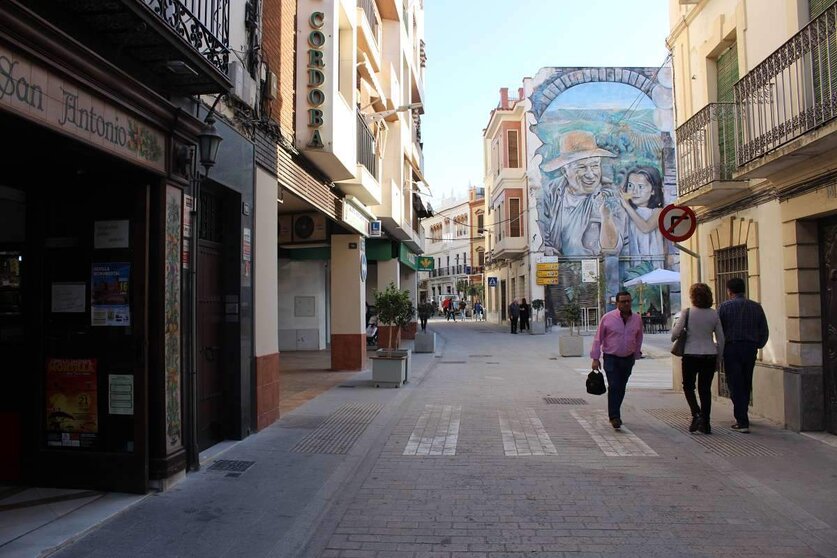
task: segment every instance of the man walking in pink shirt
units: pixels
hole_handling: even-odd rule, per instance
[[[605,373],[608,385],[608,413],[611,425],[618,430],[622,424],[620,408],[625,395],[626,386],[636,359],[640,357],[643,337],[641,316],[632,313],[632,297],[627,291],[621,291],[616,296],[617,308],[603,316],[594,339],[590,355],[592,359],[592,369],[598,370],[602,367],[599,359],[603,356]]]

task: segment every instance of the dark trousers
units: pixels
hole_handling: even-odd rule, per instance
[[[717,359],[716,355],[684,355],[682,362],[682,383],[684,394],[693,416],[700,414],[704,424],[708,424],[711,411],[711,386],[716,367]],[[695,388],[696,380],[698,393],[700,400],[699,406],[695,394]]]
[[[510,317],[511,327],[511,333],[517,333],[518,319],[517,317]]]
[[[428,318],[424,317],[421,317],[420,320],[421,326],[421,330],[423,331],[427,330],[426,329]]]
[[[610,420],[616,418],[621,419],[621,405],[625,395],[627,382],[631,374],[635,359],[633,355],[626,357],[605,354],[603,358],[603,364],[608,386],[608,415]]]
[[[521,331],[525,330],[529,330],[529,320],[528,316],[521,316],[520,319],[520,329]]]
[[[732,342],[726,344],[724,350],[724,366],[727,382],[734,408],[734,416],[737,423],[744,427],[749,427],[748,409],[752,386],[753,374],[757,353],[756,344],[743,342]]]

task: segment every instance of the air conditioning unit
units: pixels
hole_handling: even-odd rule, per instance
[[[274,73],[268,70],[266,77],[264,87],[264,96],[266,99],[273,100],[278,97],[278,76]]]
[[[293,242],[306,242],[323,241],[327,240],[326,219],[324,215],[319,213],[306,213],[294,215],[292,228]]]
[[[255,106],[256,95],[258,88],[256,81],[249,75],[241,61],[235,60],[228,63],[228,76],[233,85],[233,95],[243,102],[251,106]]]
[[[373,220],[369,222],[369,237],[382,237],[382,225],[380,220]]]

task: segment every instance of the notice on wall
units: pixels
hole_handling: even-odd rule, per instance
[[[94,249],[129,248],[129,220],[110,220],[108,221],[96,221],[94,224]]]
[[[47,442],[49,446],[90,447],[94,444],[98,431],[97,394],[97,359],[77,359],[49,358],[47,362],[46,379],[46,425],[48,432]]]
[[[134,383],[132,375],[123,375],[109,374],[109,414],[114,415],[134,415]]]
[[[243,228],[242,241],[242,255],[243,261],[247,262],[251,261],[252,257],[252,237],[250,228]]]
[[[83,313],[86,309],[86,283],[82,282],[58,282],[52,283],[51,294],[51,313]]]
[[[594,260],[582,260],[582,282],[589,283],[594,283],[598,280],[599,270],[599,264],[598,260],[592,259]]]
[[[126,327],[130,325],[129,289],[130,263],[96,263],[92,264],[91,281],[91,326],[107,326]]]

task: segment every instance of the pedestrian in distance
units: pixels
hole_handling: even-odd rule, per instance
[[[748,411],[754,368],[758,350],[766,345],[769,335],[768,326],[765,314],[760,304],[747,298],[744,280],[740,278],[731,278],[726,283],[729,299],[719,306],[718,313],[725,337],[723,356],[724,367],[728,386],[733,404],[735,422],[731,429],[741,433],[749,433],[749,422]]]
[[[529,325],[530,313],[530,306],[527,302],[526,298],[522,298],[522,302],[520,304],[520,331],[528,330],[530,329]]]
[[[715,372],[720,366],[725,344],[724,332],[718,313],[712,308],[713,296],[710,287],[703,283],[695,283],[690,288],[689,295],[692,306],[684,311],[672,330],[671,337],[674,342],[685,328],[686,338],[682,361],[682,383],[685,397],[692,415],[689,432],[711,433],[710,418],[712,396],[711,386]],[[696,381],[700,405],[695,395]]]
[[[483,308],[480,302],[476,301],[474,305],[474,310],[473,308],[474,316],[475,320],[480,321],[484,319],[483,312]]]
[[[625,395],[627,383],[636,359],[640,358],[643,338],[642,320],[640,315],[632,312],[632,297],[627,291],[621,291],[616,296],[616,309],[605,314],[601,320],[595,336],[590,354],[593,371],[603,368],[599,358],[603,358],[604,368],[608,386],[608,414],[610,423],[614,429],[619,430],[622,425],[621,414],[621,405]]]
[[[517,334],[518,320],[520,316],[520,308],[516,297],[509,306],[508,309],[511,326],[511,334]]]
[[[433,311],[433,304],[425,302],[420,304],[418,310],[418,314],[420,321],[421,327],[421,331],[426,331],[427,322]]]

